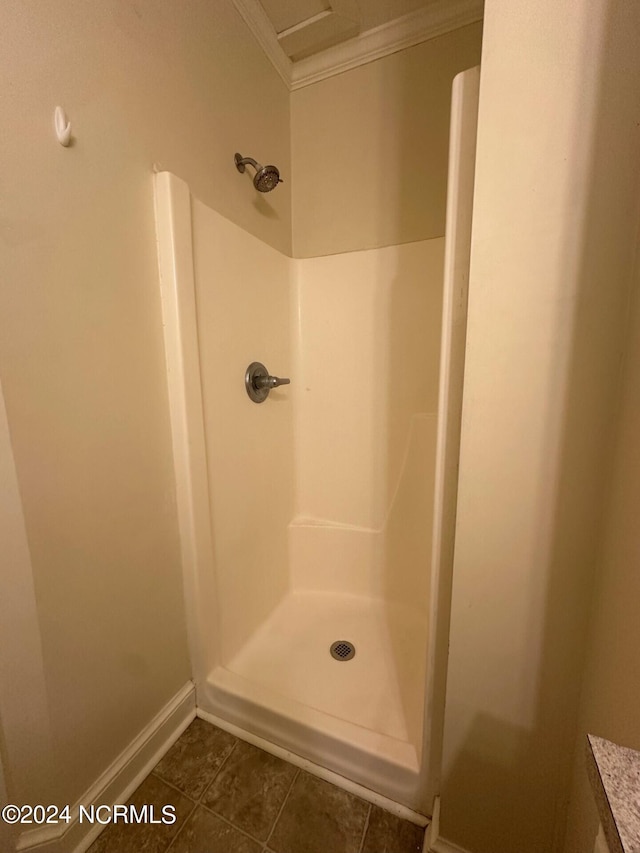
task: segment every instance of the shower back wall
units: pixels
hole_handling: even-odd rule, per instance
[[[295,329],[296,383],[294,388],[296,457],[296,518],[291,528],[292,564],[296,586],[309,589],[327,588],[393,598],[426,605],[430,538],[427,520],[431,518],[434,455],[441,317],[443,239],[296,261],[297,324]],[[395,567],[393,580],[389,575],[391,563]]]

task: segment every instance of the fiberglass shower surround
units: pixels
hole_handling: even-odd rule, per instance
[[[434,693],[442,663],[443,640],[438,566],[433,566],[451,513],[442,509],[444,487],[449,397],[460,397],[456,384],[440,378],[445,238],[316,258],[290,259],[191,197],[188,186],[169,173],[156,175],[156,205],[175,465],[191,651],[200,713],[299,755],[409,807],[427,813],[437,786],[438,716],[444,697]],[[265,364],[285,373],[291,385],[270,376]],[[477,73],[467,87],[477,92]],[[260,303],[259,313],[245,310]]]

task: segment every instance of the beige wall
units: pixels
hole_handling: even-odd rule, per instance
[[[481,24],[474,24],[291,93],[292,153],[295,181],[293,189],[293,245],[295,257],[310,257],[441,237],[444,233],[449,122],[452,79],[458,72],[480,63]]]
[[[285,251],[290,251],[289,181],[267,199],[257,199],[247,176],[238,176],[231,161],[235,150],[278,164],[286,177],[290,174],[288,92],[229,2],[192,1],[188,5],[150,0],[89,4],[76,0],[7,0],[1,9],[2,135],[0,367],[32,559],[52,734],[56,754],[57,788],[50,796],[73,802],[191,675],[186,648],[154,229],[152,171],[154,162],[186,179],[198,196],[252,233]],[[52,119],[56,104],[66,107],[76,139],[71,149],[60,148],[53,135]]]
[[[487,0],[485,12],[458,507],[444,757],[441,833],[474,853],[534,853],[561,849],[593,573],[597,552],[607,456],[616,395],[637,218],[637,96],[624,80],[636,61],[637,33],[622,37],[629,24],[611,15],[614,4],[630,15],[634,3],[611,4],[605,0],[540,0],[532,13],[529,0]]]
[[[611,215],[620,231],[620,263],[610,271],[617,276],[626,270],[631,273],[634,251],[636,258],[620,396],[612,416],[615,423],[614,449],[607,495],[603,536],[600,544],[596,583],[594,587],[586,668],[581,703],[565,852],[577,853],[590,848],[596,829],[597,819],[591,790],[585,772],[585,735],[589,732],[640,750],[640,715],[637,708],[640,691],[640,623],[637,616],[640,593],[638,508],[640,504],[640,283],[638,228],[640,209],[640,170],[638,166],[638,148],[640,141],[640,66],[637,60],[637,47],[640,42],[640,8],[628,0],[612,7],[607,36],[608,57],[603,85],[603,118],[609,131],[603,142],[616,160],[617,179],[611,190],[611,207],[602,212],[603,217]],[[610,167],[602,180],[612,180]],[[617,278],[606,276],[606,287]]]
[[[42,643],[36,607],[30,554],[2,388],[0,380],[0,529],[3,562],[2,580],[3,590],[0,599],[0,726],[0,803],[25,802],[32,796],[40,800],[48,798],[54,776],[53,755],[43,664]],[[1,799],[7,796],[7,790],[11,792],[11,799]],[[5,839],[0,829],[0,842]],[[8,769],[5,783],[4,767]],[[10,848],[0,844],[2,850]]]
[[[565,848],[566,853],[579,853],[590,848],[596,833],[598,819],[592,791],[586,775],[585,751],[586,733],[593,733],[640,751],[640,716],[638,712],[638,698],[640,694],[640,624],[638,618],[638,602],[640,598],[638,507],[640,503],[640,353],[640,283],[636,278],[636,288],[624,374],[623,390],[616,432],[616,444],[603,543],[594,592],[588,659],[583,690]]]

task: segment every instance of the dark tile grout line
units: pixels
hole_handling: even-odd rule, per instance
[[[371,803],[369,803],[366,818],[364,825],[361,839],[358,851],[358,853],[362,853],[369,825],[371,813],[373,807]]]
[[[159,773],[155,773],[155,768],[152,772],[163,782],[194,803],[194,807],[165,849],[164,853],[167,853],[174,844],[176,840],[190,820],[199,805],[203,805],[202,800],[209,789],[235,750],[239,742],[239,738],[235,738],[235,741],[231,749],[223,760],[210,781],[205,787],[197,800],[187,795],[176,786],[164,779]]]
[[[237,832],[245,836],[257,844],[262,848],[264,843],[246,831],[242,829],[223,816],[209,808],[203,803],[199,802],[196,806],[196,808],[199,806],[233,829]],[[176,835],[169,846],[173,843],[182,830],[181,828]],[[194,813],[195,809],[189,816],[190,817]],[[185,822],[185,825],[188,821],[188,818]]]
[[[182,826],[177,831],[163,852],[163,853],[167,853],[195,812],[198,806],[199,801],[197,801],[187,795],[171,783],[158,774],[156,774],[155,770],[151,772],[165,784],[190,801],[193,805],[193,807],[183,822]]]
[[[240,739],[236,737],[236,741],[228,754],[222,762],[211,780],[207,785],[197,800],[187,795],[172,783],[167,781],[160,774],[150,771],[158,778],[178,793],[193,803],[194,807],[165,849],[164,853],[168,853],[194,814],[196,809],[200,806],[231,827],[259,845],[262,853],[272,853],[267,846],[270,840],[297,778],[301,772],[300,768],[297,768],[286,795],[265,841],[261,841],[246,831],[237,826],[202,802],[207,792],[213,784],[234,751]]]
[[[264,844],[263,851],[267,851],[267,847],[275,830],[275,828],[280,818],[291,793],[293,787],[301,772],[301,768],[297,768],[296,772],[289,787],[286,795],[275,819],[270,831]]]

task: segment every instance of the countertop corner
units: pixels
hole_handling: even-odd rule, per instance
[[[588,771],[601,822],[611,853],[640,853],[640,751],[621,746],[598,736],[588,734],[587,752]]]

